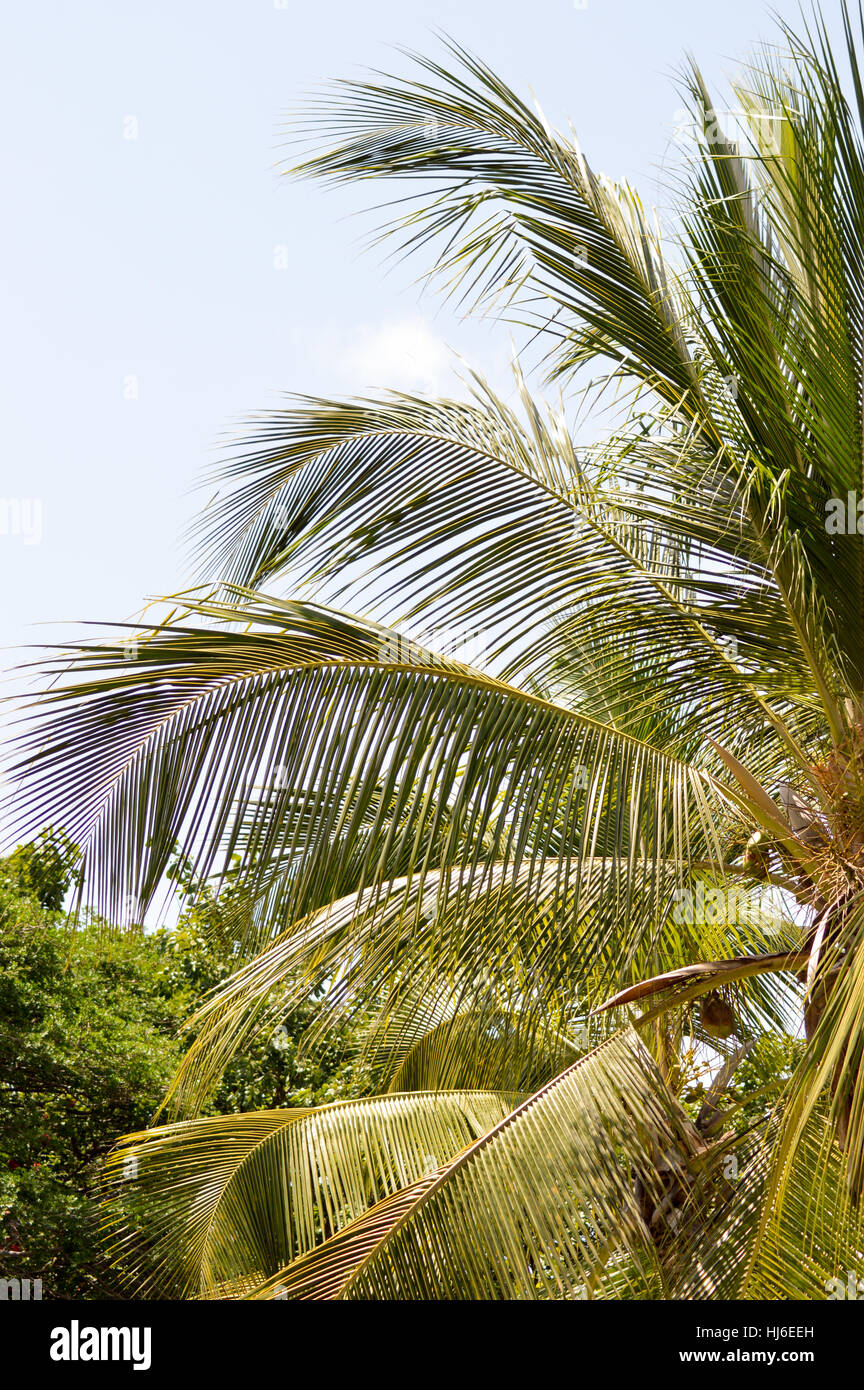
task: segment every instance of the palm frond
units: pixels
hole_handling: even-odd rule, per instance
[[[676,1115],[648,1053],[632,1035],[623,1034],[588,1054],[437,1172],[385,1200],[311,1253],[266,1281],[252,1297],[321,1298],[525,1299],[599,1297],[613,1289],[619,1296],[650,1297],[663,1287],[658,1263],[634,1193],[634,1176],[642,1175],[656,1201],[661,1198],[650,1156],[658,1146],[672,1150],[686,1144],[687,1126],[683,1114]]]
[[[288,1109],[215,1117],[161,1127],[125,1137],[107,1158],[101,1177],[101,1226],[106,1247],[121,1277],[138,1297],[214,1297],[226,1289],[250,1288],[366,1211],[368,1207],[429,1172],[501,1121],[517,1099],[488,1091],[470,1090],[450,1093],[397,1095],[337,1103],[313,1109]]]

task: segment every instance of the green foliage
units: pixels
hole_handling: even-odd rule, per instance
[[[804,1053],[804,1040],[780,1033],[765,1033],[757,1041],[753,1049],[743,1060],[735,1076],[734,1087],[729,1092],[730,1097],[740,1105],[733,1118],[733,1127],[740,1131],[765,1121],[779,1100],[784,1086],[792,1076]]]
[[[740,1136],[753,1132],[764,1133],[804,1052],[804,1041],[785,1032],[766,1031],[753,1040],[734,1070],[733,1078],[717,1099],[717,1128]],[[683,1090],[681,1100],[686,1111],[695,1122],[705,1102],[710,1099],[710,1079],[704,1078],[707,1062],[702,1048],[703,1077]],[[716,1072],[719,1060],[715,1056],[711,1060],[711,1072]]]
[[[328,1031],[322,1045],[311,1052],[303,1048],[302,1039],[320,1016],[324,1003],[320,993],[291,1008],[269,1028],[253,1038],[229,1064],[202,1114],[227,1114],[270,1107],[311,1106],[364,1095],[369,1091],[369,1072],[357,1059],[357,1021],[350,1025],[343,1021]],[[230,916],[233,898],[230,884],[219,896],[208,886],[190,878],[185,884],[189,901],[175,928],[155,934],[154,941],[162,956],[165,989],[187,1017],[206,995],[224,983],[240,965],[238,945],[231,933]],[[187,1047],[194,1041],[195,1033],[187,1030],[183,1040]]]
[[[39,836],[36,841],[20,845],[8,856],[0,861],[0,883],[5,883],[25,896],[35,898],[42,907],[50,911],[60,911],[67,892],[71,886],[78,883],[80,878],[80,849],[63,831],[49,826]]]
[[[29,899],[16,895],[7,885],[0,889],[0,1275],[42,1277],[46,1297],[111,1297],[115,1287],[99,1252],[88,1193],[102,1157],[117,1134],[146,1125],[177,1060],[179,1011],[163,986],[163,963],[153,943],[140,935],[108,933],[95,925],[73,930]]]
[[[262,1297],[528,1297],[635,1289],[644,1297],[816,1298],[864,1249],[864,538],[842,503],[861,483],[864,392],[864,31],[846,10],[839,67],[820,19],[758,55],[731,91],[744,128],[725,136],[698,68],[683,75],[695,142],[673,185],[682,213],[669,243],[632,190],[595,176],[570,134],[560,134],[483,64],[456,48],[403,79],[376,78],[324,93],[307,122],[317,145],[298,172],[332,181],[396,180],[396,228],[406,248],[429,247],[448,290],[516,318],[569,398],[549,409],[516,370],[516,393],[505,401],[475,378],[470,399],[298,400],[261,418],[218,472],[218,503],[203,514],[198,555],[214,585],[180,597],[166,622],[142,629],[132,663],[108,633],[51,659],[15,779],[14,814],[62,823],[82,842],[95,903],[110,916],[129,894],[146,906],[170,871],[195,902],[176,932],[156,942],[162,1007],[206,1001],[171,1097],[185,1123],[135,1136],[111,1160],[119,1188],[116,1247],[144,1274],[151,1219],[185,1289],[246,1291],[266,1271]],[[201,1116],[202,1108],[288,1104],[364,1084],[345,1030],[317,1071],[294,1049],[295,1026],[321,1018],[321,980],[338,981],[337,1008],[377,1002],[372,1037],[392,1079],[485,1075],[505,1020],[520,1017],[518,1076],[535,1074],[542,1035],[565,1033],[575,1003],[585,1018],[666,994],[637,1019],[638,1048],[624,1029],[562,1071],[470,1146],[419,1171],[381,1142],[389,1100],[296,1124],[297,1115]],[[761,1041],[735,1079],[729,1019],[699,1011],[692,1066],[728,1059],[679,1103],[684,1005],[734,983],[734,1032],[743,1044],[786,1031],[806,971],[805,1042]],[[269,1235],[288,1210],[310,1239],[326,1232],[319,1210],[342,1190],[326,1240],[285,1267]],[[453,1099],[418,1085],[410,1104],[412,1158]],[[245,1191],[230,1185],[217,1238],[200,1216],[228,1157],[242,1168]],[[578,449],[570,411],[580,400],[611,405],[596,447]],[[701,881],[727,898],[719,917],[671,910]],[[404,624],[457,634],[437,651],[401,634]],[[483,670],[456,658],[464,640],[483,631]],[[233,865],[219,900],[194,881],[222,870]],[[405,198],[404,178],[423,180],[417,202]],[[382,1165],[405,1186],[375,1185]]]
[[[189,906],[177,928],[149,934],[108,932],[101,922],[76,928],[14,887],[11,873],[0,887],[0,1277],[42,1277],[45,1297],[93,1298],[120,1297],[120,1289],[101,1252],[94,1219],[93,1186],[106,1153],[121,1135],[148,1126],[192,1035],[183,1036],[183,1022],[205,992],[224,979],[234,966],[220,945],[218,929],[226,909],[208,892]],[[364,1076],[355,1063],[347,1029],[330,1037],[325,1051],[311,1060],[300,1056],[298,1038],[321,1006],[313,1001],[285,1017],[274,1035],[261,1038],[229,1067],[207,1113],[315,1104],[358,1093]],[[33,868],[44,894],[48,893],[47,861],[23,847],[3,862]]]

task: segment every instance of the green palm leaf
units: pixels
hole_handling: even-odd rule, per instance
[[[157,1128],[126,1137],[107,1159],[102,1176],[101,1222],[108,1250],[135,1296],[206,1297],[255,1284],[364,1212],[371,1205],[437,1167],[508,1114],[515,1100],[498,1093],[474,1090],[432,1096],[421,1093],[342,1102],[314,1109],[278,1110],[210,1118]]]
[[[633,1190],[634,1173],[642,1173],[653,1193],[649,1154],[654,1146],[680,1147],[690,1138],[683,1114],[675,1115],[650,1057],[632,1035],[619,1035],[574,1065],[435,1174],[390,1197],[307,1256],[273,1276],[254,1297],[403,1299],[502,1298],[524,1299],[601,1296],[615,1289],[621,1296],[646,1297],[662,1288],[662,1281]]]
[[[330,180],[420,179],[422,190],[396,214],[405,249],[434,244],[443,282],[471,305],[494,306],[537,334],[550,376],[569,389],[589,361],[620,391],[610,439],[577,451],[571,416],[532,397],[516,368],[517,403],[504,403],[476,376],[468,400],[297,401],[264,417],[225,467],[197,537],[210,588],[187,596],[165,625],[141,631],[134,659],[105,640],[59,655],[18,757],[13,828],[61,822],[85,851],[83,892],[109,911],[157,900],[174,855],[236,890],[238,972],[197,1011],[197,1035],[168,1097],[178,1114],[195,1114],[236,1049],[312,988],[325,997],[318,1033],[345,1009],[364,1008],[376,1085],[423,1088],[314,1116],[195,1121],[134,1139],[152,1187],[118,1200],[117,1239],[143,1277],[181,1290],[300,1297],[783,1297],[824,1286],[861,1245],[856,1204],[864,1185],[864,541],[856,520],[864,453],[864,98],[862,37],[844,11],[849,79],[841,76],[821,21],[785,38],[787,58],[761,52],[735,91],[747,128],[733,139],[721,130],[698,68],[683,76],[699,140],[681,183],[680,233],[670,248],[632,193],[594,175],[574,140],[557,133],[481,63],[454,45],[406,79],[381,76],[325,94],[305,125],[316,144],[294,172]],[[706,984],[726,988],[739,1042],[794,1028],[802,1005],[807,1046],[772,1114],[724,1134],[682,1112],[687,1076],[716,1035],[691,1006]],[[635,1027],[585,1054],[588,1013],[612,996],[618,1007],[651,1000]],[[541,1088],[512,1114],[467,1113],[452,1087]],[[674,910],[695,885],[744,892],[748,907],[694,922]],[[448,1156],[431,1175],[417,1168],[417,1153],[438,1125]],[[323,1123],[329,1187],[303,1169]],[[774,888],[786,895],[779,932],[758,919]],[[458,658],[478,632],[488,652],[484,670]],[[373,1158],[369,1134],[389,1125],[390,1150]],[[287,585],[305,601],[261,594],[263,583]],[[593,1020],[591,1042],[616,1025],[610,1011]],[[716,1050],[730,1068],[740,1049],[722,1036]],[[302,1132],[306,1159],[285,1158]]]

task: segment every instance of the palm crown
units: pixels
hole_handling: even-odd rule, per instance
[[[725,137],[698,69],[685,78],[697,138],[679,190],[680,232],[670,252],[633,192],[594,175],[573,137],[555,132],[482,64],[452,45],[444,64],[417,58],[417,77],[343,84],[311,114],[318,149],[295,173],[339,181],[391,176],[421,181],[395,221],[409,249],[436,246],[434,275],[471,304],[531,327],[550,376],[567,389],[598,362],[619,398],[618,428],[598,447],[577,450],[565,413],[532,398],[517,368],[514,407],[474,377],[467,399],[300,400],[260,418],[200,522],[200,555],[214,581],[122,650],[110,640],[59,653],[19,762],[21,819],[61,821],[86,849],[87,888],[109,910],[131,896],[141,913],[179,848],[201,874],[232,874],[238,970],[197,1016],[198,1033],[168,1099],[173,1121],[124,1140],[107,1164],[105,1220],[108,1243],[135,1287],[195,1297],[814,1297],[861,1249],[860,1193],[864,1179],[864,945],[864,546],[856,512],[864,457],[864,89],[857,36],[847,20],[848,96],[820,21],[759,55],[736,90],[747,134]],[[326,990],[331,1012],[372,1008],[366,1045],[377,1093],[319,1110],[198,1118],[231,1053],[311,987]],[[803,1014],[805,1036],[746,1126],[723,1117],[736,1069],[764,1038],[794,1032]],[[483,633],[483,664],[407,634]],[[697,1111],[687,1099],[692,1068],[710,1057],[716,1071]]]

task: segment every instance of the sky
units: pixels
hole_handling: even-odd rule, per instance
[[[10,670],[30,645],[69,639],[80,620],[125,621],[154,596],[175,592],[191,580],[184,530],[206,496],[194,487],[219,456],[218,445],[252,413],[281,404],[284,391],[338,396],[383,388],[453,390],[453,351],[503,384],[510,350],[506,328],[460,321],[452,307],[419,289],[419,263],[388,268],[381,253],[360,249],[378,189],[330,190],[284,177],[283,125],[321,82],[377,66],[402,74],[411,68],[400,47],[436,53],[443,31],[477,53],[557,125],[571,119],[594,169],[635,182],[650,206],[674,145],[682,103],[673,81],[686,50],[693,50],[711,83],[732,72],[754,42],[776,33],[768,8],[738,0],[696,5],[692,0],[533,0],[372,0],[311,5],[292,0],[42,0],[39,6],[20,3],[5,7],[0,115],[3,184],[0,409],[0,641]],[[779,0],[778,13],[795,21],[799,5]]]

